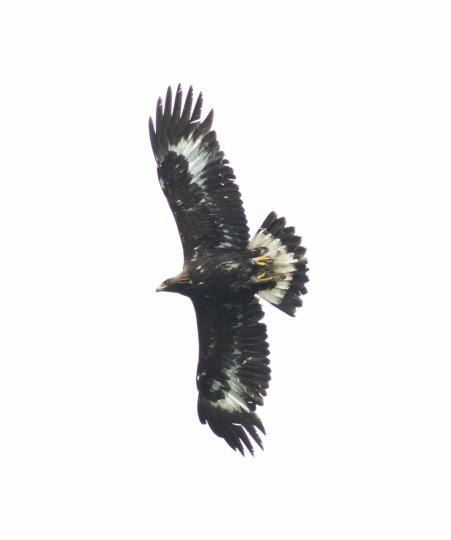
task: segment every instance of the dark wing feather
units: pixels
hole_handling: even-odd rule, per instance
[[[172,107],[172,90],[168,88],[164,106],[161,97],[158,101],[154,125],[150,117],[149,126],[151,144],[158,166],[158,174],[161,186],[176,220],[184,251],[185,259],[192,259],[207,249],[216,248],[241,249],[246,247],[249,239],[249,232],[239,190],[234,180],[235,176],[218,144],[215,132],[211,130],[213,118],[212,110],[201,123],[202,97],[200,93],[192,112],[193,92],[191,86],[182,108],[182,92],[179,84],[174,102]]]
[[[208,424],[215,434],[225,439],[232,448],[244,454],[244,446],[253,454],[251,438],[262,448],[262,443],[256,427],[264,434],[264,427],[255,411],[257,405],[262,405],[270,379],[266,326],[260,322],[263,312],[258,300],[252,296],[248,296],[243,299],[227,302],[205,298],[193,300],[197,318],[199,339],[199,360],[197,376],[198,396],[198,412],[200,421]]]

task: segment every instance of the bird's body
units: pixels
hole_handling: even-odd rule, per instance
[[[254,294],[263,288],[267,288],[267,281],[272,278],[268,275],[265,280],[262,266],[270,266],[262,261],[263,250],[257,250],[244,249],[240,250],[222,249],[208,251],[202,254],[202,259],[187,260],[180,275],[164,282],[166,286],[161,289],[170,292],[176,292],[192,298],[205,295],[219,299],[226,299],[234,295],[247,293]]]
[[[182,108],[182,93],[179,85],[173,104],[171,88],[167,94],[164,109],[161,99],[157,103],[156,126],[149,120],[151,144],[157,161],[160,184],[176,220],[184,251],[184,266],[180,274],[163,282],[158,290],[179,293],[190,298],[195,308],[199,338],[199,358],[197,376],[199,418],[232,447],[244,454],[244,446],[253,454],[250,437],[262,447],[256,428],[264,433],[264,428],[255,411],[257,405],[262,405],[270,379],[266,326],[260,322],[263,312],[256,295],[260,296],[287,314],[292,315],[301,304],[300,295],[306,292],[307,271],[305,249],[291,227],[286,227],[285,220],[271,212],[251,240],[234,174],[218,145],[215,132],[211,130],[212,112],[200,123],[202,100],[201,94],[192,110],[193,93],[191,87]]]

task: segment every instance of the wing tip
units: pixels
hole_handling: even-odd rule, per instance
[[[203,94],[200,90],[193,108],[193,97],[194,93],[192,84],[189,86],[184,103],[182,108],[183,96],[182,84],[178,82],[174,98],[172,88],[168,86],[164,100],[160,97],[158,97],[155,118],[155,124],[149,119],[149,130],[151,138],[152,148],[155,156],[166,153],[168,144],[176,144],[183,138],[188,138],[194,134],[196,138],[200,135],[205,135],[210,131],[213,119],[213,110],[211,110],[203,122],[200,121],[203,103]]]
[[[254,457],[253,442],[262,450],[264,450],[263,443],[257,431],[257,428],[262,434],[266,434],[265,429],[258,415],[254,412],[246,412],[243,410],[238,413],[233,414],[226,411],[213,407],[210,401],[199,397],[198,404],[198,414],[200,422],[203,424],[207,423],[213,432],[219,437],[224,439],[225,441],[233,450],[245,455],[245,448]]]
[[[152,117],[149,117],[148,126],[151,145],[153,152],[156,158],[157,150],[157,144],[156,133]]]

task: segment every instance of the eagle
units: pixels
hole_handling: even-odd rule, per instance
[[[196,314],[199,346],[197,374],[198,414],[201,424],[207,423],[215,434],[225,440],[231,448],[244,455],[246,449],[254,455],[253,442],[263,449],[260,433],[265,434],[265,429],[256,411],[257,406],[261,406],[270,382],[269,352],[266,327],[261,321],[263,313],[258,296],[292,317],[302,304],[301,295],[306,294],[307,270],[306,250],[293,227],[286,226],[286,219],[271,211],[254,236],[250,235],[239,189],[235,181],[235,175],[218,142],[216,132],[212,130],[213,110],[201,121],[203,98],[201,92],[194,103],[192,86],[188,91],[184,103],[182,89],[178,84],[174,100],[171,87],[167,91],[164,103],[160,96],[157,102],[155,120],[149,119],[150,142],[156,161],[159,181],[175,219],[183,248],[184,262],[182,270],[177,276],[164,280],[157,290],[178,293],[191,299]]]

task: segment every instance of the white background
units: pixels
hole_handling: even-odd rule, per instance
[[[450,341],[450,146],[451,140],[450,19],[446,2],[395,1],[361,2],[161,2],[4,2],[0,11],[1,98],[0,103],[1,366],[0,381],[0,535],[2,539],[170,539],[174,538],[445,539],[451,538]],[[155,294],[155,286],[181,269],[182,253],[174,221],[158,184],[146,123],[165,87],[179,83],[204,91],[206,110],[215,107],[215,126],[223,149],[236,171],[252,232],[273,208],[296,227],[309,251],[311,282],[305,304],[294,320],[265,304],[271,351],[273,381],[261,415],[266,427],[265,451],[244,459],[197,421],[195,380],[197,341],[194,313],[188,300],[177,295]]]

